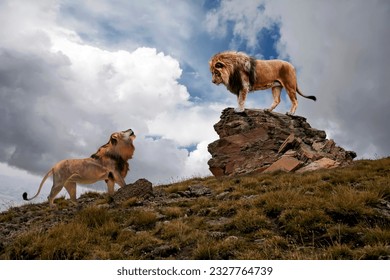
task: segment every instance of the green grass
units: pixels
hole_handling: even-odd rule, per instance
[[[130,199],[118,205],[110,204],[111,199],[106,195],[91,193],[82,196],[77,207],[62,198],[56,201],[58,209],[50,210],[47,204],[33,204],[11,209],[0,214],[0,259],[335,259],[390,259],[390,158],[376,160],[360,160],[348,167],[297,174],[280,172],[268,174],[256,174],[218,179],[213,177],[192,179],[177,183],[155,187],[156,192],[163,194],[147,200]],[[184,195],[188,188],[199,184],[211,189],[212,195],[193,197]],[[84,198],[88,199],[89,203],[83,203]]]

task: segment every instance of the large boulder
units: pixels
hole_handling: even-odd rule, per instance
[[[268,172],[280,170],[289,172],[314,170],[324,168],[330,168],[347,165],[356,157],[356,153],[352,151],[346,151],[342,148],[337,146],[333,140],[327,139],[325,131],[312,128],[303,116],[291,116],[273,112],[268,112],[263,110],[247,109],[242,113],[235,113],[233,108],[227,108],[222,112],[220,121],[213,126],[220,139],[209,144],[208,150],[212,156],[208,163],[211,172],[217,177],[250,173],[255,172]]]

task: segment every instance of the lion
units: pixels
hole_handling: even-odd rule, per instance
[[[273,111],[280,102],[280,96],[282,88],[284,87],[291,101],[292,105],[288,115],[294,115],[298,105],[296,93],[306,98],[316,101],[316,96],[305,96],[299,89],[297,84],[296,73],[293,65],[286,61],[280,60],[259,60],[249,56],[243,52],[227,51],[214,55],[209,62],[210,70],[212,74],[212,82],[217,85],[224,84],[228,90],[237,96],[238,106],[235,110],[237,112],[243,112],[246,98],[248,92],[272,88],[273,102],[271,106],[267,111]]]
[[[48,197],[50,208],[54,207],[54,199],[64,186],[70,196],[71,201],[77,203],[76,194],[76,183],[85,184],[92,184],[98,181],[105,180],[109,194],[113,194],[115,182],[122,188],[126,185],[124,179],[128,173],[129,167],[128,160],[132,158],[135,149],[133,142],[136,137],[133,130],[129,129],[121,132],[116,132],[111,135],[108,143],[100,147],[97,152],[93,154],[90,158],[78,159],[66,159],[58,162],[49,170],[42,180],[36,195],[31,198],[27,198],[27,192],[23,193],[23,199],[29,201],[38,196],[44,183],[48,177],[53,176],[53,183],[51,191]]]

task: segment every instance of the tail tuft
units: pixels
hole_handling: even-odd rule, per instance
[[[23,195],[22,195],[24,200],[28,200],[27,195],[26,191],[25,193],[24,191]]]
[[[316,101],[318,99],[314,96],[308,96],[306,97],[312,100]]]

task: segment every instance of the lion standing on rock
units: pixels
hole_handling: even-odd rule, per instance
[[[286,114],[293,115],[297,109],[298,103],[296,93],[304,97],[316,101],[316,96],[305,96],[298,88],[295,69],[290,63],[282,60],[258,60],[242,52],[226,51],[214,55],[209,62],[210,68],[212,75],[212,82],[217,85],[224,84],[230,92],[237,95],[238,101],[238,108],[235,109],[236,112],[243,112],[247,94],[251,91],[262,90],[272,88],[273,102],[271,106],[268,110],[272,111],[280,102],[281,89],[284,87],[292,103],[291,110]]]
[[[23,200],[31,200],[38,196],[44,183],[49,176],[53,175],[53,185],[50,193],[48,197],[50,207],[54,207],[54,200],[63,187],[67,190],[72,201],[76,202],[76,183],[87,184],[91,184],[103,180],[106,182],[109,194],[113,194],[115,182],[122,188],[126,185],[124,180],[129,169],[129,165],[127,161],[132,158],[135,149],[133,142],[136,137],[133,130],[129,129],[121,132],[116,132],[111,135],[108,143],[100,147],[96,153],[89,158],[81,159],[69,159],[63,160],[54,165],[43,178],[36,195],[31,198],[27,199],[27,193],[23,193]]]

